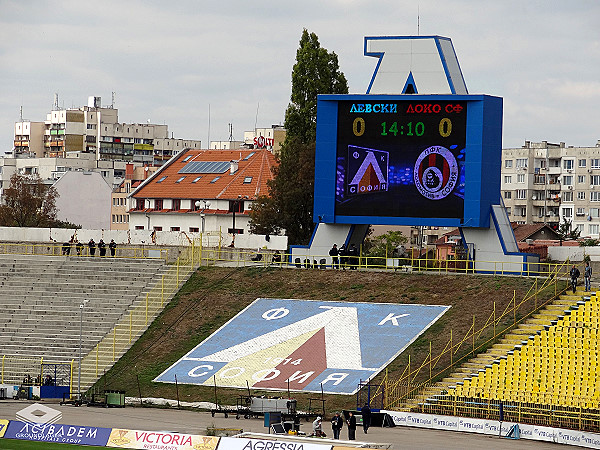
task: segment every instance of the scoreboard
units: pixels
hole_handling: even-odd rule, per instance
[[[490,205],[500,202],[500,181],[502,102],[501,98],[479,95],[324,95],[318,97],[315,184],[315,219],[329,223],[453,226],[467,226],[478,227],[489,225]]]

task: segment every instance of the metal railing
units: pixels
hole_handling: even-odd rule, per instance
[[[494,301],[492,312],[482,327],[477,327],[473,315],[473,323],[461,339],[460,335],[455,338],[451,329],[450,339],[442,350],[437,356],[433,354],[430,342],[429,352],[421,362],[416,364],[411,364],[410,355],[406,366],[400,377],[393,379],[389,376],[387,370],[381,385],[385,392],[385,404],[387,409],[401,408],[403,403],[416,398],[427,388],[435,386],[437,380],[448,374],[462,363],[485,349],[494,341],[527,319],[540,308],[554,301],[567,287],[565,282],[559,281],[560,275],[564,275],[568,269],[568,263],[563,263],[546,277],[540,280],[536,279],[522,299],[518,302],[515,294],[502,311],[497,309]],[[425,372],[424,381],[416,381],[421,372]],[[442,369],[437,367],[443,361]]]
[[[0,254],[30,255],[49,256],[74,256],[90,258],[100,258],[100,249],[96,248],[93,255],[90,249],[87,245],[77,247],[75,243],[70,245],[50,243],[46,244],[18,243],[0,243]],[[168,261],[169,249],[151,246],[118,246],[113,257],[107,243],[105,257],[108,258],[149,259],[160,259]]]
[[[287,253],[264,249],[256,251],[225,247],[204,247],[196,245],[196,258],[200,258],[201,265],[226,265],[240,267],[253,266],[307,269],[366,270],[405,272],[450,273],[472,274],[480,272],[496,275],[547,276],[551,274],[561,277],[566,277],[568,272],[563,263],[485,261],[479,260],[475,263],[470,260],[444,260],[421,258],[389,258],[362,256],[352,257],[347,256],[341,257],[339,263],[332,262],[332,258],[327,255],[298,256]]]
[[[84,391],[88,388],[127,351],[144,332],[165,306],[177,292],[182,284],[197,266],[199,261],[198,257],[194,258],[198,251],[193,245],[184,250],[175,263],[171,265],[166,273],[160,277],[146,295],[144,300],[136,302],[121,318],[110,332],[82,359],[81,366],[82,381],[81,390]]]

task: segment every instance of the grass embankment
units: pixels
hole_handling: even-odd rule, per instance
[[[521,278],[444,274],[303,270],[264,268],[230,268],[202,267],[193,275],[140,339],[95,386],[96,390],[111,389],[123,390],[130,396],[157,397],[176,399],[176,385],[152,382],[154,378],[257,298],[262,297],[362,302],[452,305],[451,309],[394,361],[388,367],[390,379],[398,378],[404,370],[410,353],[412,368],[418,367],[429,355],[430,341],[434,356],[440,353],[448,343],[452,328],[453,342],[459,342],[467,334],[475,319],[476,329],[482,328],[492,313],[495,301],[497,316],[513,301],[514,292],[518,303],[532,286],[532,280]],[[179,400],[184,401],[215,401],[214,388],[179,384]],[[357,405],[355,396],[326,395],[326,408],[328,412]],[[218,400],[222,404],[235,406],[240,390],[218,388]],[[320,395],[294,393],[300,409],[307,410],[309,399]],[[415,379],[416,383],[430,378],[427,364]],[[471,351],[472,343],[469,339],[453,359]],[[447,356],[439,359],[436,370],[447,367],[451,359]],[[491,328],[475,344],[483,343],[491,333]],[[534,303],[533,298],[522,310],[531,311]],[[512,314],[499,325],[512,323]],[[547,298],[555,291],[549,288]],[[253,390],[253,396],[262,394]],[[267,396],[274,392],[261,392]],[[374,381],[382,379],[382,373]],[[539,295],[536,302],[541,303]]]

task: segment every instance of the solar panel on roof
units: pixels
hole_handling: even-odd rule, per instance
[[[194,161],[186,164],[183,168],[177,172],[181,174],[194,173],[224,173],[229,169],[230,165],[230,161]]]

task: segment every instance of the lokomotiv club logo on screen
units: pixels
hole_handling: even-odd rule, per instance
[[[452,152],[444,147],[438,146],[431,146],[422,152],[419,156],[414,167],[414,176],[415,184],[420,194],[429,199],[434,200],[439,200],[448,196],[454,189],[458,180],[459,173],[457,161]]]
[[[364,148],[350,145],[348,148],[348,178],[347,193],[349,196],[387,191],[388,185],[389,152],[367,148]]]

